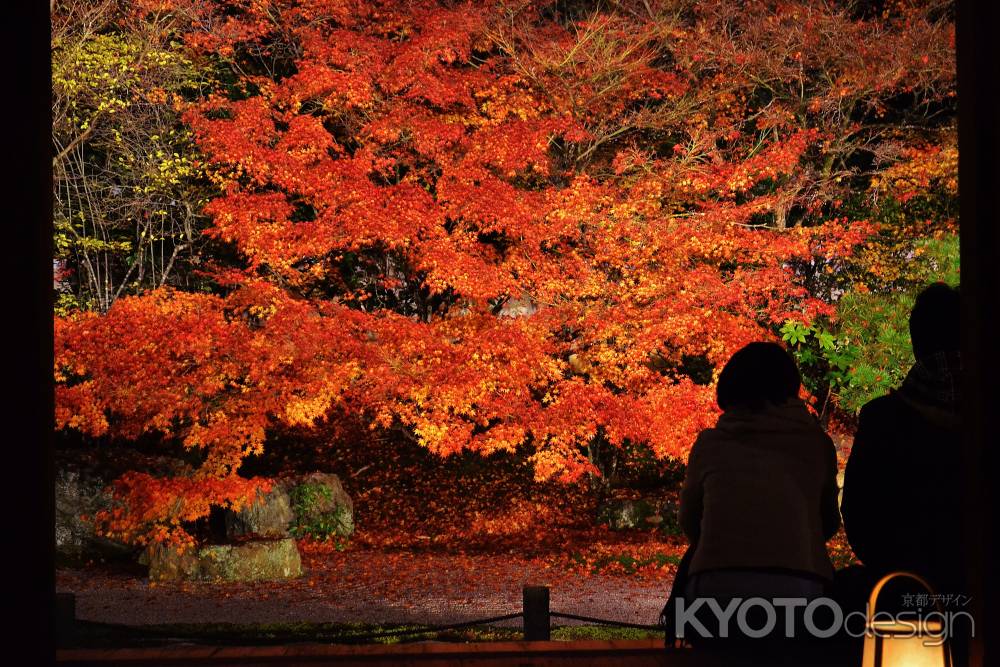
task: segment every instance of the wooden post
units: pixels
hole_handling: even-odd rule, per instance
[[[72,593],[56,593],[56,620],[55,625],[57,645],[64,646],[71,645],[75,637],[76,604],[75,595]]]
[[[549,587],[545,586],[534,586],[524,585],[523,590],[523,624],[524,640],[529,641],[550,641]]]

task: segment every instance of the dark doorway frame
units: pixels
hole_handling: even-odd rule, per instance
[[[995,537],[996,482],[992,475],[997,468],[997,451],[1000,446],[996,416],[1000,398],[1000,347],[997,334],[1000,309],[1000,178],[1000,113],[997,101],[997,86],[1000,82],[1000,40],[996,32],[1000,22],[1000,4],[993,1],[959,0],[957,6],[956,44],[958,62],[960,230],[963,314],[964,425],[964,460],[967,482],[965,519],[968,530],[968,570],[977,626],[969,665],[976,667],[1000,663],[997,618],[998,598],[996,568],[998,564]]]
[[[16,179],[6,181],[7,242],[13,273],[5,283],[15,303],[8,305],[6,358],[14,362],[5,425],[10,431],[3,459],[8,472],[2,485],[8,494],[5,532],[6,554],[14,560],[6,572],[7,602],[13,613],[8,653],[24,656],[23,664],[51,664],[54,660],[54,511],[52,347],[52,205],[51,194],[49,5],[41,0],[23,0],[6,6],[4,50],[11,77],[6,104],[16,120],[5,124],[6,159],[16,170]],[[957,37],[959,101],[960,211],[965,380],[967,512],[964,518],[970,527],[970,561],[971,591],[978,626],[970,664],[979,667],[1000,662],[996,565],[1000,564],[996,550],[993,507],[998,496],[990,474],[997,470],[997,451],[1000,447],[996,414],[1000,409],[1000,347],[998,317],[1000,307],[1000,107],[996,102],[1000,73],[1000,3],[990,0],[957,0]]]

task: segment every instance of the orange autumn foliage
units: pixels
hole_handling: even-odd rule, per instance
[[[715,421],[713,378],[732,352],[751,340],[771,337],[782,322],[833,314],[828,295],[810,293],[802,277],[810,266],[836,267],[867,239],[875,225],[827,214],[844,187],[845,154],[865,136],[836,104],[883,107],[904,88],[933,99],[945,93],[950,50],[937,48],[948,32],[910,8],[899,10],[918,30],[895,29],[869,44],[875,25],[813,3],[780,3],[741,34],[759,44],[728,43],[713,28],[737,2],[704,2],[691,19],[661,11],[602,9],[557,21],[550,2],[475,3],[308,0],[144,0],[135,11],[175,12],[186,20],[180,38],[193,56],[232,62],[237,81],[187,103],[184,112],[221,194],[207,205],[210,237],[237,256],[212,258],[213,294],[161,289],[119,300],[106,314],[82,313],[56,320],[57,425],[94,435],[130,439],[153,435],[202,453],[203,463],[191,477],[158,480],[132,475],[118,482],[121,510],[104,517],[109,532],[139,542],[189,539],[184,524],[206,514],[211,505],[244,504],[263,483],[238,476],[242,460],[266,447],[268,430],[318,425],[334,407],[362,417],[372,428],[402,431],[436,454],[509,451],[528,444],[537,478],[571,481],[597,472],[585,449],[592,439],[646,444],[659,457],[685,457],[697,432]],[[815,42],[811,66],[833,74],[804,86],[802,68],[762,48],[785,33],[802,48],[820,38],[799,27],[799,15],[865,45],[860,51]],[[934,61],[910,61],[896,46],[914,43]],[[768,105],[753,97],[763,79],[776,92]],[[693,360],[710,369],[706,376],[690,370]]]

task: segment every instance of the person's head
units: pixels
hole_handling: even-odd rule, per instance
[[[909,326],[914,357],[918,360],[939,352],[956,351],[960,349],[960,324],[961,311],[959,290],[944,283],[934,283],[923,290],[917,297],[909,318]]]
[[[768,403],[777,405],[798,396],[801,380],[796,364],[789,354],[779,344],[768,342],[755,342],[747,345],[735,353],[722,370],[717,386],[717,403],[723,411],[741,407],[761,411]]]

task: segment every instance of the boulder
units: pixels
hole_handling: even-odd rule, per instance
[[[285,579],[302,576],[301,560],[295,541],[290,538],[272,540],[255,540],[237,544],[209,545],[181,552],[172,547],[159,547],[151,549],[146,556],[149,566],[149,578],[155,581],[203,580],[208,581],[246,582]]]
[[[838,489],[838,494],[837,505],[839,509],[843,499],[843,495],[845,476],[845,470],[839,470],[837,474],[836,478]]]
[[[114,503],[109,487],[113,481],[129,470],[145,472],[157,476],[174,476],[191,474],[193,469],[188,463],[173,457],[143,455],[130,447],[102,447],[82,450],[57,449],[55,453],[55,540],[57,564],[74,566],[93,560],[134,560],[138,552],[135,547],[98,535],[92,520],[99,511],[111,509]]]
[[[288,537],[290,528],[295,518],[287,490],[280,484],[275,484],[268,494],[260,494],[255,502],[239,511],[227,510],[225,514],[226,536],[231,540],[251,536],[274,538]]]
[[[78,469],[59,469],[55,477],[55,540],[57,561],[66,564],[80,563],[88,560],[130,557],[134,550],[125,544],[99,536],[91,519],[97,512],[112,508],[112,498],[107,489],[108,484],[105,480]]]
[[[570,367],[574,374],[579,375],[586,375],[592,371],[593,369],[589,362],[580,354],[574,353],[569,355],[567,360]]]
[[[309,534],[319,537],[338,536],[348,538],[354,531],[353,503],[336,474],[315,472],[308,474],[283,478],[275,484],[270,492],[239,512],[228,510],[225,518],[227,539],[232,540],[248,537],[280,538],[292,535],[299,537]]]
[[[354,528],[353,504],[337,475],[328,473],[317,472],[284,480],[282,486],[287,489],[294,515],[292,531],[296,536],[311,534],[317,537],[327,537],[331,535],[347,537],[353,534]]]
[[[529,317],[537,312],[538,308],[534,300],[527,296],[507,299],[499,310],[498,316],[502,318],[516,318]]]
[[[617,499],[609,501],[600,507],[598,514],[598,521],[607,525],[614,530],[623,530],[651,528],[662,520],[662,516],[658,515],[654,504],[644,499]]]

